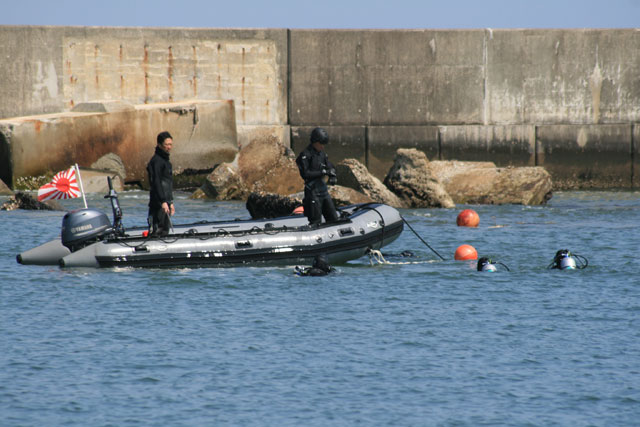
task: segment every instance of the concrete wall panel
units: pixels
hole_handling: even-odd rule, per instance
[[[487,119],[489,123],[504,124],[539,123],[581,123],[588,124],[625,122],[636,120],[640,115],[640,81],[637,77],[640,73],[640,32],[629,30],[487,30]]]
[[[531,126],[481,126],[440,126],[440,135],[441,153],[442,159],[451,160],[476,161],[492,161],[498,166],[535,166],[535,128]]]
[[[538,165],[543,166],[553,177],[554,187],[567,189],[584,188],[628,188],[631,184],[632,158],[631,150],[632,138],[632,125],[547,125],[538,127],[536,131]]]
[[[60,40],[65,28],[10,26],[0,26],[0,94],[0,118],[62,111],[62,79],[63,73],[62,52]]]
[[[415,148],[425,153],[429,160],[439,160],[438,126],[372,126],[367,128],[367,166],[370,173],[382,180],[384,179],[389,170],[393,165],[394,160],[397,149],[402,148]]]
[[[293,30],[291,34],[290,121],[292,125],[320,124],[325,125],[349,125],[353,124],[386,125],[441,123],[479,123],[482,119],[483,97],[484,90],[483,79],[484,72],[483,53],[484,36],[482,31],[428,31],[424,30],[386,31],[363,30],[359,31]]]

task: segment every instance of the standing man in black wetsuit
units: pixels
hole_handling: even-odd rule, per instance
[[[158,134],[155,153],[147,165],[147,170],[150,186],[150,194],[148,222],[153,234],[166,235],[171,227],[171,223],[170,216],[175,215],[175,209],[172,196],[173,184],[172,166],[169,160],[169,155],[172,148],[173,139],[169,132],[164,131]]]
[[[337,181],[334,166],[328,161],[328,157],[324,150],[324,146],[328,143],[329,139],[328,133],[322,128],[317,127],[313,130],[311,134],[309,146],[299,154],[296,161],[301,176],[305,183],[303,204],[305,214],[309,220],[310,224],[319,224],[323,215],[326,222],[336,221],[338,217],[325,180],[328,176],[328,183],[334,185]]]

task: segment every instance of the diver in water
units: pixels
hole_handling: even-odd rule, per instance
[[[503,267],[508,271],[511,271],[505,264],[501,262],[497,262],[488,257],[482,257],[478,259],[477,267],[477,271],[484,272],[494,272],[498,271],[497,265],[501,265]]]
[[[315,256],[312,267],[306,267],[296,266],[294,270],[294,274],[301,276],[324,276],[336,270],[328,264],[327,258],[325,254],[319,254]]]
[[[573,253],[567,249],[562,249],[557,251],[553,260],[547,268],[550,269],[559,269],[564,270],[583,269],[588,266],[588,260],[584,257],[580,255]]]

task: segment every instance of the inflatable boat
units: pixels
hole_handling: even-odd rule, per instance
[[[340,264],[366,255],[370,250],[382,248],[395,240],[403,231],[403,221],[398,210],[386,205],[377,203],[353,205],[339,209],[340,219],[334,222],[311,226],[305,216],[297,215],[268,219],[260,219],[202,222],[174,226],[169,234],[161,236],[148,235],[146,226],[124,230],[121,219],[122,215],[115,191],[110,190],[109,196],[113,210],[113,222],[101,211],[94,209],[80,209],[66,213],[62,222],[61,237],[17,255],[18,263],[29,265],[58,265],[62,267],[146,267],[151,268],[256,266],[310,264],[316,255],[325,254],[330,264]]]

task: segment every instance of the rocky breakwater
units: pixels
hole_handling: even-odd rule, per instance
[[[415,149],[398,149],[393,164],[383,183],[372,175],[363,164],[354,159],[346,159],[335,165],[339,184],[330,187],[330,192],[337,206],[355,203],[379,202],[398,208],[455,208],[455,203],[474,204],[543,204],[551,197],[551,177],[542,167],[500,168],[489,162],[429,161],[424,153]],[[248,210],[254,218],[272,217],[290,214],[294,209],[302,204],[303,186],[295,161],[295,154],[288,148],[276,141],[255,140],[244,146],[232,162],[219,164],[208,176],[204,185],[193,194],[193,198],[208,198],[216,200],[246,200]]]
[[[248,210],[253,218],[267,218],[290,214],[297,207],[302,205],[304,183],[300,175],[295,161],[296,157],[292,150],[275,140],[261,138],[252,141],[242,147],[235,159],[231,162],[218,164],[206,178],[204,184],[191,197],[196,198],[204,198],[216,200],[246,200]],[[337,207],[355,203],[365,203],[373,201],[370,197],[352,188],[338,185],[330,187],[329,191]]]

